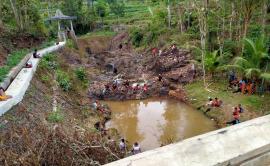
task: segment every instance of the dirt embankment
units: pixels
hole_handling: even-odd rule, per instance
[[[94,98],[109,100],[141,99],[149,97],[164,95],[170,95],[184,101],[185,97],[184,91],[182,89],[181,84],[184,84],[193,81],[195,74],[194,65],[189,62],[191,56],[189,51],[181,49],[175,48],[174,49],[170,48],[163,50],[160,55],[153,56],[149,50],[140,54],[135,52],[133,49],[127,33],[121,33],[113,38],[107,51],[95,54],[96,53],[88,54],[89,60],[87,66],[99,69],[99,74],[92,79],[93,81],[89,88],[89,97]],[[159,74],[162,78],[162,81],[158,81]]]
[[[103,119],[103,115],[93,110],[90,105],[91,103],[88,98],[86,90],[76,77],[74,73],[75,69],[81,67],[89,59],[74,49],[66,48],[58,55],[56,60],[51,61],[48,64],[41,62],[28,90],[22,102],[0,118],[0,165],[98,165],[107,163],[123,157],[123,154],[119,152],[118,143],[113,140],[118,140],[118,135],[116,131],[107,130],[106,134],[95,129],[95,124]],[[56,82],[55,75],[56,71],[53,69],[57,66],[58,69],[67,73],[71,79],[72,87],[71,91],[65,92],[59,87],[55,90],[54,89]],[[57,102],[57,111],[53,112],[54,98]],[[92,69],[88,67],[87,71],[90,78],[93,73]],[[109,140],[108,136],[112,137]]]
[[[4,65],[6,61],[7,55],[16,50],[30,48],[34,48],[40,45],[44,40],[44,38],[40,37],[36,37],[32,35],[28,34],[18,33],[7,32],[9,31],[2,29],[0,32],[0,66]]]

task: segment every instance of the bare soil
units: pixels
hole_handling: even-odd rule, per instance
[[[111,44],[106,51],[98,53],[87,54],[89,58],[87,66],[99,69],[99,74],[96,74],[92,79],[93,81],[89,87],[89,97],[93,98],[109,100],[143,99],[149,97],[172,94],[172,96],[177,98],[180,100],[185,101],[185,97],[182,90],[181,84],[192,82],[195,75],[194,65],[190,63],[191,55],[189,51],[177,48],[174,50],[170,49],[162,50],[162,55],[152,56],[151,54],[151,50],[146,50],[145,52],[139,53],[135,52],[131,45],[128,34],[126,33],[122,33],[117,35],[111,40]],[[140,84],[141,90],[135,91],[131,89],[132,84]],[[145,83],[149,89],[145,92],[142,89]],[[162,81],[158,81],[158,74],[162,75]],[[112,85],[117,83],[117,88],[113,90]],[[123,85],[128,79],[129,87]],[[105,91],[105,85],[107,85],[111,88]],[[117,73],[113,72],[116,67]]]

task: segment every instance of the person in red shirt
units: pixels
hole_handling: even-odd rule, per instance
[[[216,107],[220,107],[222,103],[223,102],[216,97],[213,102],[213,105]]]
[[[234,120],[238,123],[240,123],[240,119],[239,121],[240,116],[239,109],[236,107],[235,107],[233,112],[233,116]]]
[[[159,51],[158,48],[157,49],[156,47],[152,49],[152,55],[155,56],[157,55]]]

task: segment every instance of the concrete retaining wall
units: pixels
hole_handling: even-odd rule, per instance
[[[6,100],[8,101],[0,101],[0,116],[2,115],[20,102],[21,102],[25,93],[29,86],[33,76],[37,68],[40,59],[36,59],[32,57],[28,60],[32,62],[33,67],[31,68],[23,68],[18,74],[11,84],[9,86],[7,90],[5,91],[7,95],[11,95],[12,97],[13,98]],[[47,54],[58,50],[64,46],[66,42],[61,42],[57,45],[55,45],[38,51],[38,55],[39,53],[41,57]]]
[[[218,130],[184,140],[178,143],[172,144],[136,155],[114,162],[107,164],[107,166],[211,166],[215,165],[219,166],[240,165],[245,166],[258,165],[268,163],[269,165],[270,157],[270,115],[251,120],[243,123]]]

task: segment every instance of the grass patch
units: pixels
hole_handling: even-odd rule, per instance
[[[8,55],[6,63],[4,66],[1,66],[0,71],[0,82],[2,82],[6,77],[11,69],[20,63],[21,61],[27,54],[28,53],[32,51],[32,49],[21,49],[23,50],[19,50],[15,51]],[[39,47],[36,48],[39,49],[45,48],[52,45],[53,45],[53,41],[45,41],[47,42],[43,42]]]
[[[62,89],[62,90],[66,92],[70,90],[72,86],[71,80],[68,74],[68,73],[65,72],[61,70],[57,70],[56,73],[57,77],[57,81],[59,85]]]
[[[94,36],[106,36],[110,37],[115,35],[118,33],[111,31],[98,31],[94,32],[88,33],[87,34],[80,37],[81,38],[86,38]]]
[[[57,110],[57,111],[49,113],[48,117],[47,118],[48,121],[52,123],[58,123],[63,121],[64,119],[64,117],[60,110]]]
[[[185,86],[185,89],[190,99],[191,104],[195,106],[196,107],[198,107],[206,103],[209,97],[213,98],[217,97],[223,100],[223,101],[225,105],[236,106],[240,104],[247,108],[251,111],[255,111],[256,112],[258,111],[266,113],[270,110],[270,95],[266,93],[263,97],[255,94],[250,96],[246,94],[244,95],[240,93],[232,93],[231,91],[227,90],[227,82],[217,81],[216,81],[209,86],[209,88],[213,91],[211,92],[207,91],[204,87],[202,81],[198,81],[193,83],[192,83]]]

